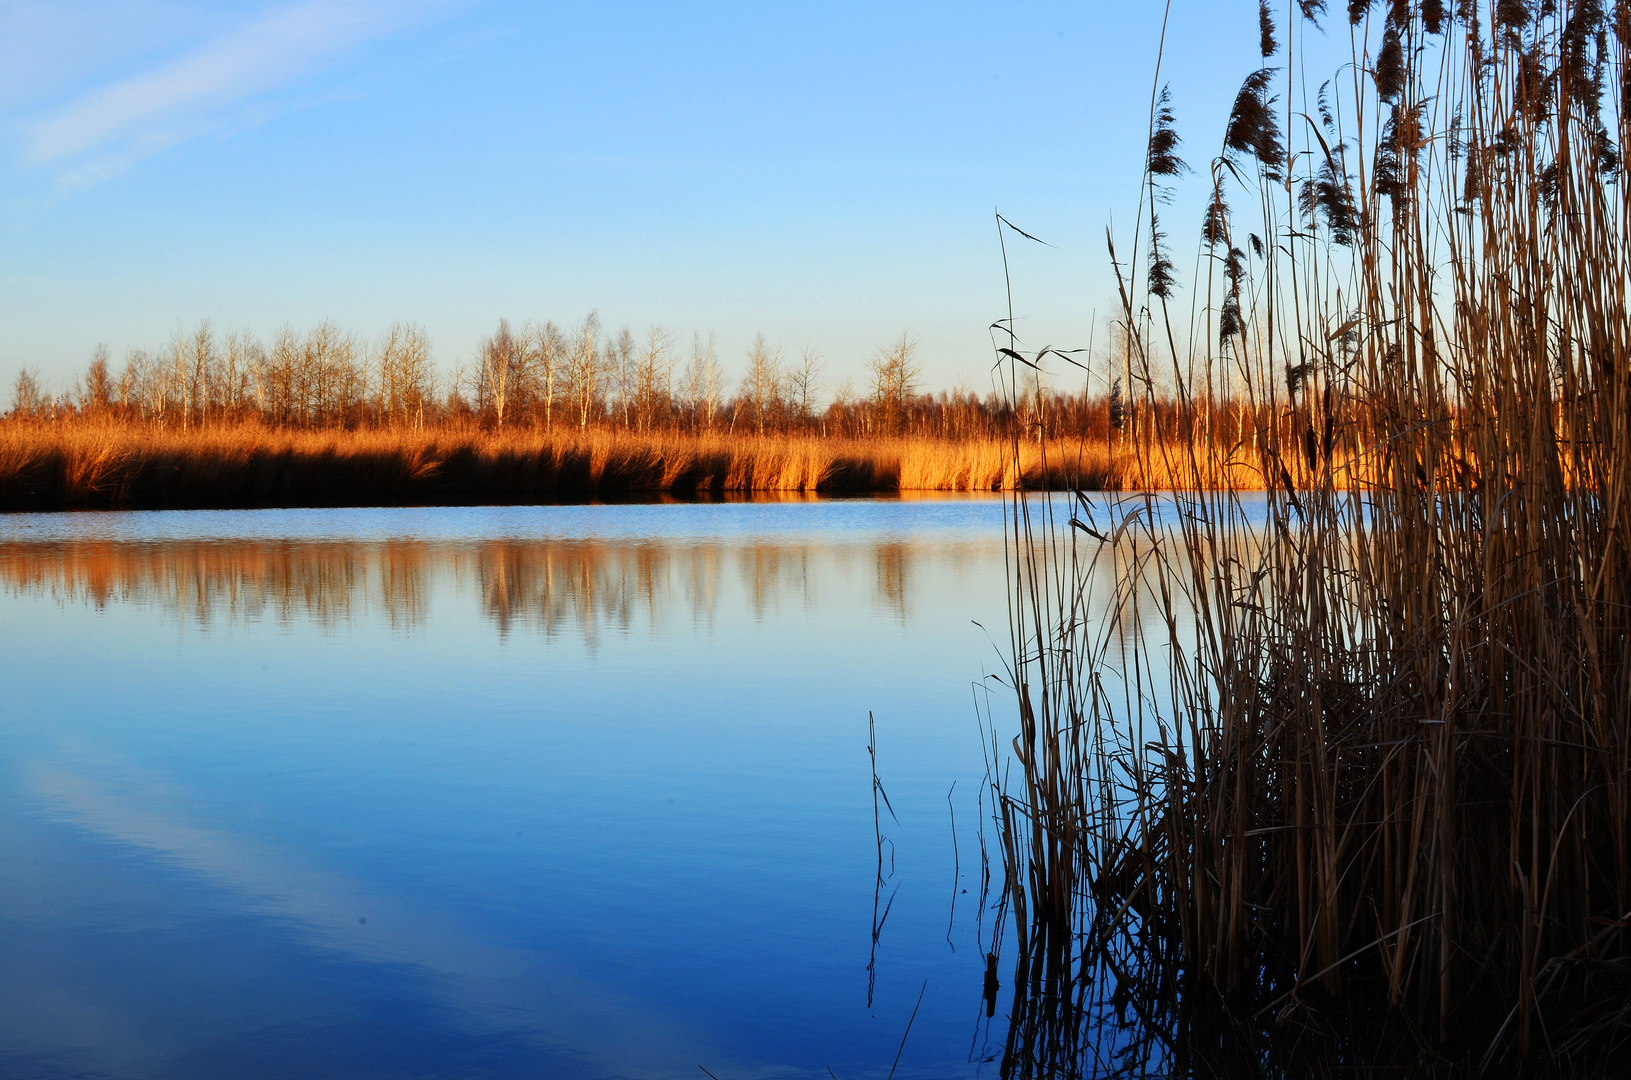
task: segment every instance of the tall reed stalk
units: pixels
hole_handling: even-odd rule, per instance
[[[1018,715],[1011,773],[993,768],[1020,954],[1005,1075],[1527,1072],[1622,1074],[1631,1009],[1631,358],[1627,304],[1627,0],[1347,3],[1322,32],[1352,35],[1352,60],[1316,89],[1302,63],[1326,4],[1303,0],[1258,13],[1263,63],[1242,85],[1213,162],[1193,293],[1182,311],[1167,239],[1149,211],[1183,171],[1172,102],[1154,98],[1139,231],[1118,262],[1136,451],[1180,479],[1170,496],[1035,505],[1015,495],[1011,605]],[[1247,415],[1291,418],[1262,428],[1248,458],[1265,491],[1250,495],[1208,455],[1181,455],[1136,435],[1138,399],[1163,375],[1192,403],[1242,400]]]

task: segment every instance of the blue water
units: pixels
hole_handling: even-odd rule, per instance
[[[974,499],[754,504],[14,515],[0,518],[0,1077],[592,1077],[886,1077],[899,1051],[898,1077],[995,1075],[1003,1018],[986,1022],[980,993],[992,914],[980,908],[982,744],[973,701],[983,675],[1000,670],[1006,642],[1001,502]],[[899,822],[883,812],[886,846],[873,1001],[868,1003],[877,865],[867,718],[876,715],[879,772]]]

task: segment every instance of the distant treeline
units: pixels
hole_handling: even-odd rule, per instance
[[[15,379],[9,416],[18,419],[107,419],[182,430],[252,422],[286,430],[473,427],[488,429],[611,429],[642,433],[801,434],[853,439],[894,436],[982,439],[1046,436],[1106,441],[1133,418],[1118,381],[1097,393],[1061,391],[1036,378],[1016,392],[979,394],[966,387],[926,393],[916,343],[908,334],[874,351],[860,390],[846,380],[827,396],[822,356],[808,348],[791,357],[758,335],[745,353],[740,377],[733,378],[718,358],[712,337],[694,336],[687,350],[667,328],[607,335],[593,313],[574,325],[502,322],[479,344],[473,362],[446,376],[437,369],[424,328],[403,322],[369,342],[326,320],[304,334],[286,326],[268,342],[242,330],[221,334],[206,320],[158,350],[132,349],[120,366],[99,346],[83,375],[66,392],[48,393],[28,369]],[[1146,399],[1139,404],[1146,432],[1171,434],[1176,412]],[[1250,420],[1220,406],[1212,436],[1250,431]]]

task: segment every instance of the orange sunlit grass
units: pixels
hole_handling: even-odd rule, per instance
[[[0,424],[0,505],[9,508],[312,505],[561,501],[661,494],[702,497],[734,493],[864,493],[1147,488],[1167,486],[1158,457],[1141,466],[1130,448],[1083,438],[1017,443],[993,439],[956,440],[917,436],[846,439],[807,435],[641,434],[602,429],[516,429],[485,431],[475,428],[288,430],[245,424],[182,431],[121,422],[13,420]],[[1238,483],[1251,484],[1254,473],[1238,464]]]

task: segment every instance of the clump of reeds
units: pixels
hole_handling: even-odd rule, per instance
[[[564,501],[663,493],[692,497],[749,493],[871,493],[907,491],[1002,491],[1023,483],[1031,488],[1118,487],[1126,464],[1106,445],[1028,444],[1019,460],[994,441],[899,437],[850,440],[800,436],[620,432],[615,430],[430,428],[287,430],[249,424],[182,431],[121,423],[23,421],[0,422],[0,509],[78,507],[217,507]]]
[[[1176,478],[1170,500],[1077,500],[1044,522],[1015,500],[1014,679],[1020,708],[1013,779],[997,783],[1021,957],[1006,1075],[1513,1072],[1623,1073],[1631,1010],[1631,324],[1626,305],[1631,189],[1625,172],[1631,7],[1625,0],[1351,3],[1329,14],[1352,27],[1353,61],[1316,90],[1298,61],[1274,68],[1282,30],[1293,44],[1326,14],[1322,1],[1259,11],[1263,64],[1244,81],[1212,168],[1191,313],[1182,319],[1162,237],[1145,265],[1121,264],[1129,386],[1151,386],[1157,354],[1190,401],[1244,400],[1247,414],[1290,419],[1261,429],[1252,454],[1266,491],[1249,496],[1209,458],[1134,437],[1138,455]],[[1172,107],[1156,98],[1144,204],[1179,172]]]

